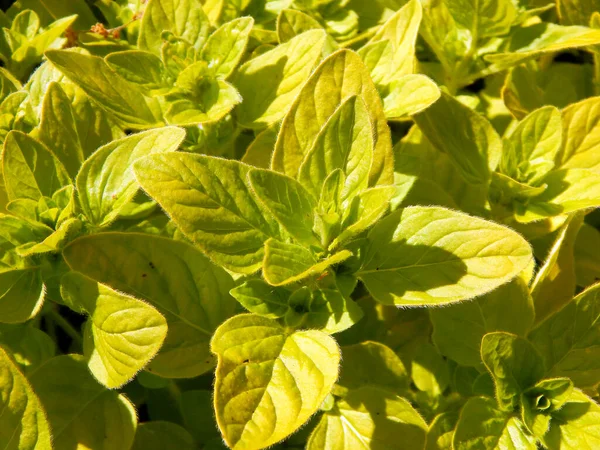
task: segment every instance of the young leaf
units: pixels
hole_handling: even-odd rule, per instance
[[[307,287],[303,287],[292,294],[289,298],[289,309],[284,318],[285,323],[289,326],[320,330],[329,334],[334,334],[349,328],[360,320],[363,316],[362,310],[352,299],[344,297],[338,290],[330,289],[318,289],[312,290]]]
[[[138,45],[141,49],[147,49],[159,55],[163,41],[162,32],[168,32],[191,43],[195,50],[200,51],[209,33],[210,23],[203,10],[201,2],[197,0],[150,0],[145,8],[139,34]]]
[[[365,59],[373,80],[376,85],[382,92],[387,93],[390,85],[393,81],[404,75],[412,74],[415,70],[415,46],[422,15],[422,7],[419,0],[410,0],[380,27],[366,45],[371,45],[381,42],[386,42],[389,47],[388,51],[383,53],[383,57],[379,58],[375,65],[371,65],[367,59]],[[364,58],[362,48],[358,53]]]
[[[333,241],[329,247],[329,251],[335,249],[336,247],[357,236],[375,224],[387,211],[392,198],[397,191],[394,186],[381,186],[368,189],[360,193],[350,204],[342,225],[342,231]]]
[[[505,142],[506,147],[500,165],[500,170],[505,174],[519,181],[530,184],[535,186],[544,176],[553,169],[555,157],[560,149],[562,133],[560,113],[555,107],[549,106],[535,110],[522,120]]]
[[[491,173],[498,165],[502,152],[502,142],[489,121],[448,94],[442,93],[441,97],[431,107],[413,117],[416,123],[430,142],[440,151],[447,154],[458,167],[467,181],[472,184],[487,184]]]
[[[82,355],[62,355],[49,360],[29,376],[29,380],[34,391],[38,396],[46,412],[52,435],[52,444],[55,449],[77,448],[84,445],[94,449],[105,450],[120,448],[130,448],[133,442],[137,423],[135,408],[124,395],[109,390],[97,382],[90,373]]]
[[[310,437],[307,446],[307,450],[351,450],[361,448],[366,448],[377,450],[423,449],[425,444],[427,425],[418,413],[407,400],[387,391],[373,387],[362,387],[350,392],[344,399],[337,402],[331,412],[325,413]]]
[[[534,313],[533,303],[526,284],[518,277],[512,281],[483,296],[468,302],[455,303],[445,308],[430,309],[429,313],[433,324],[433,341],[443,355],[452,359],[461,365],[478,367],[481,363],[480,345],[484,334],[496,331],[505,331],[524,336],[529,330],[533,323]],[[511,315],[505,314],[505,310],[511,310]]]
[[[102,58],[65,50],[53,50],[46,52],[46,56],[58,69],[97,103],[99,107],[110,113],[125,127],[132,127],[138,129],[150,128],[162,125],[163,121],[158,111],[158,106],[155,100],[141,95],[133,85],[116,74]]]
[[[250,32],[254,23],[254,19],[250,17],[243,17],[231,21],[218,28],[208,39],[202,50],[202,59],[208,63],[208,67],[217,77],[228,78],[235,69],[243,56],[248,42]]]
[[[600,206],[600,173],[587,169],[560,169],[548,173],[540,182],[548,187],[539,195],[531,198],[524,211],[515,217],[520,223],[526,223],[561,214],[566,214],[585,209]]]
[[[19,131],[12,131],[7,135],[4,145],[2,160],[2,166],[6,191],[10,200],[22,198],[27,198],[38,201],[42,196],[51,197],[57,191],[71,182],[63,165],[41,142]]]
[[[193,377],[213,368],[214,362],[209,353],[208,342],[213,331],[223,321],[232,315],[236,304],[228,293],[234,285],[231,277],[223,270],[211,264],[201,252],[186,243],[156,236],[132,233],[113,233],[95,234],[77,239],[63,250],[64,257],[71,268],[113,289],[146,301],[154,306],[166,317],[169,331],[161,351],[148,367],[156,374],[167,377]],[[189,358],[189,351],[194,351],[195,358]]]
[[[324,125],[298,171],[298,180],[317,198],[320,194],[325,180],[335,169],[341,169],[345,176],[345,183],[340,196],[341,203],[346,204],[361,192],[367,188],[369,175],[372,163],[374,142],[373,131],[366,106],[362,98],[353,96],[341,104]]]
[[[392,82],[389,87],[389,93],[383,98],[384,110],[385,114],[388,119],[398,119],[414,115],[424,110],[438,100],[441,94],[440,90],[436,84],[429,78],[420,74],[412,74],[400,77]]]
[[[305,246],[320,245],[312,231],[314,210],[316,206],[316,200],[298,181],[279,173],[270,170],[254,169],[247,174],[253,192],[259,200],[284,229],[297,241]]]
[[[0,407],[3,417],[0,423],[0,446],[6,449],[31,450],[47,450],[52,448],[52,438],[44,410],[36,394],[25,377],[19,370],[7,352],[0,346]]]
[[[371,294],[381,303],[403,305],[426,305],[441,304],[468,299],[484,294],[511,280],[528,266],[532,257],[530,246],[520,235],[505,227],[460,213],[437,207],[409,207],[395,212],[378,222],[368,233],[368,249],[362,266],[358,274]]]
[[[473,397],[467,401],[461,412],[454,436],[452,448],[458,450],[473,450],[481,448],[488,450],[499,450],[512,449],[533,450],[537,448],[534,438],[529,434],[524,425],[519,419],[506,412],[498,410],[493,399],[482,397]]]
[[[368,71],[357,54],[348,50],[340,50],[324,60],[311,76],[302,89],[284,119],[273,156],[272,168],[293,177],[297,176],[298,170],[306,155],[314,145],[320,131],[342,102],[352,95],[361,96],[366,105],[370,120],[373,125],[375,141],[373,161],[369,175],[369,185],[382,184],[391,184],[393,180],[393,157],[389,130],[379,95],[371,79]]]
[[[84,342],[84,352],[91,372],[101,384],[109,388],[117,388],[131,380],[158,352],[167,334],[167,321],[158,311],[151,306],[137,299],[120,293],[75,272],[69,272],[61,278],[61,296],[68,298],[68,302],[81,305],[90,316]]]
[[[267,447],[283,439],[296,430],[314,414],[331,389],[338,376],[340,353],[335,341],[324,333],[314,330],[290,332],[271,320],[253,315],[238,315],[225,322],[217,329],[211,343],[211,349],[219,358],[216,375],[215,396],[215,406],[217,421],[226,442],[231,448],[253,450]]]
[[[325,40],[325,32],[321,30],[310,30],[271,50],[259,56],[252,59],[240,67],[234,82],[244,100],[238,109],[238,119],[241,125],[251,128],[262,128],[281,119],[289,109],[312,70],[321,55]],[[267,83],[260,81],[266,79],[272,80]]]
[[[142,187],[162,206],[181,230],[185,234],[192,240],[214,261],[235,272],[250,274],[261,268],[264,253],[263,249],[264,243],[269,237],[280,237],[281,233],[277,224],[253,196],[247,178],[252,167],[236,161],[205,156],[182,153],[174,153],[167,155],[157,155],[142,159],[134,165],[135,174]]]
[[[570,377],[578,387],[591,387],[596,384],[600,373],[599,358],[595,355],[600,349],[597,344],[600,340],[600,328],[598,324],[600,305],[600,285],[596,284],[584,291],[558,311],[539,324],[529,335],[530,340],[543,356],[547,367],[549,376]]]
[[[48,87],[44,98],[39,131],[39,139],[47,146],[52,149],[56,156],[66,169],[70,177],[74,179],[84,159],[84,153],[79,140],[75,119],[71,105],[71,101],[67,96],[59,83],[52,82]]]
[[[174,152],[185,138],[184,130],[174,127],[164,127],[158,129],[130,135],[125,138],[113,141],[97,150],[83,165],[76,181],[81,206],[84,213],[93,225],[100,226],[106,225],[114,220],[122,209],[133,197],[139,188],[136,182],[133,170],[133,163],[140,158],[151,154]]]
[[[599,424],[600,416],[600,406],[594,401],[578,390],[574,390],[570,398],[559,411],[556,411],[552,416],[551,427],[544,439],[544,443],[550,448],[558,448],[568,450],[573,450],[592,449],[600,445],[600,428]]]
[[[317,277],[321,275],[334,265],[342,262],[352,256],[351,252],[347,250],[343,250],[332,255],[320,261],[316,259],[313,253],[304,247],[294,244],[289,244],[273,239],[269,239],[265,244],[263,267],[263,276],[268,283],[274,286],[279,286],[288,284],[302,280],[311,277]]]
[[[278,37],[280,43],[284,43],[304,32],[314,29],[321,29],[323,28],[317,20],[299,10],[291,9],[282,9],[277,18],[276,28]]]
[[[231,295],[243,306],[249,311],[255,314],[271,319],[276,319],[284,316],[289,309],[288,302],[291,292],[284,288],[274,287],[259,279],[251,279],[238,286],[230,291]]]
[[[494,379],[496,390],[496,397],[500,408],[506,411],[512,411],[519,405],[520,394],[537,383],[545,373],[544,363],[542,357],[531,343],[525,339],[506,332],[493,332],[485,335],[481,342],[481,357],[486,367]]]

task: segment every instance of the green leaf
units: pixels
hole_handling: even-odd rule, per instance
[[[289,309],[288,302],[291,292],[284,288],[278,288],[270,285],[259,279],[251,279],[231,290],[231,295],[243,306],[249,311],[255,314],[271,319],[276,319],[284,316]]]
[[[52,448],[52,438],[44,410],[36,394],[25,377],[19,370],[7,352],[0,346],[0,407],[2,411],[2,420],[0,424],[0,444],[4,449],[27,450],[48,450]]]
[[[260,168],[269,168],[271,163],[272,156],[279,130],[279,123],[274,123],[259,133],[247,148],[245,153],[241,160],[242,162]]]
[[[489,70],[500,71],[546,53],[587,46],[600,43],[600,30],[594,30],[586,27],[576,26],[562,26],[551,23],[538,23],[527,27],[517,28],[507,41],[506,52],[486,55],[485,59],[493,64]]]
[[[293,9],[282,9],[277,18],[276,28],[278,37],[280,43],[284,43],[290,40],[296,36],[310,30],[323,28],[320,23],[309,15],[301,11]]]
[[[28,373],[36,369],[47,360],[55,356],[56,348],[56,344],[49,335],[29,324],[25,325],[4,325],[0,326],[0,346],[2,346],[24,373]]]
[[[41,271],[36,267],[30,268],[6,270],[0,272],[0,322],[5,323],[22,323],[35,316],[40,310],[43,304],[45,296],[45,291],[42,280]]]
[[[218,423],[226,443],[233,449],[260,449],[276,443],[295,431],[315,413],[331,389],[338,376],[340,353],[335,341],[324,333],[313,330],[290,332],[271,320],[253,315],[238,315],[223,323],[215,333],[211,345],[212,351],[218,355],[219,361],[216,374],[215,397],[215,408]]]
[[[82,227],[81,221],[77,218],[71,218],[64,221],[58,226],[56,230],[42,241],[37,243],[33,242],[21,246],[16,249],[18,255],[25,257],[29,256],[42,254],[50,252],[56,252],[60,250],[75,236],[79,233]]]
[[[387,211],[391,200],[396,192],[396,188],[392,186],[381,186],[368,189],[358,195],[349,206],[342,224],[342,231],[333,241],[329,247],[330,251],[349,240],[357,236],[375,224]]]
[[[64,257],[71,268],[115,290],[146,301],[157,308],[167,319],[169,332],[160,352],[151,363],[148,369],[161,376],[177,378],[197,376],[211,369],[215,365],[208,348],[208,342],[212,333],[220,323],[232,315],[236,304],[228,293],[233,287],[233,282],[229,274],[210,263],[202,253],[186,243],[156,236],[133,233],[118,233],[113,232],[93,235],[77,239],[63,250]],[[190,352],[194,353],[194,358],[189,357]]]
[[[287,176],[270,170],[254,169],[249,172],[248,177],[252,191],[257,198],[286,231],[296,240],[300,243],[307,246],[320,244],[312,231],[316,201],[314,197],[297,181]]]
[[[214,261],[235,272],[248,274],[256,271],[262,266],[264,242],[270,237],[280,237],[281,233],[278,225],[253,196],[247,180],[248,174],[252,167],[236,161],[205,156],[180,153],[173,153],[168,155],[157,155],[142,159],[135,164],[134,169],[137,178],[144,190],[162,206],[184,234],[193,241]]]
[[[371,294],[381,303],[401,305],[424,305],[443,304],[473,298],[493,290],[515,277],[530,264],[532,256],[529,244],[517,233],[500,225],[460,213],[437,207],[410,207],[396,211],[376,224],[370,231],[367,239],[369,243],[364,262],[358,274]]]
[[[167,83],[164,64],[158,56],[150,52],[137,50],[129,50],[110,53],[104,60],[112,70],[127,81],[135,84],[141,88],[146,94],[156,94],[166,92],[171,87]]]
[[[429,78],[420,74],[413,74],[400,77],[392,82],[389,87],[389,92],[383,99],[385,116],[389,119],[397,119],[414,115],[424,110],[437,101],[440,97],[441,93],[437,85]]]
[[[65,50],[53,50],[46,52],[46,57],[67,77],[80,88],[103,109],[114,116],[122,126],[143,129],[162,125],[163,123],[158,112],[158,106],[155,100],[141,95],[134,85],[117,75],[102,58]]]
[[[120,387],[132,379],[158,352],[167,334],[167,321],[156,309],[142,301],[114,290],[105,285],[96,282],[75,272],[71,272],[64,275],[61,280],[61,293],[71,304],[80,304],[90,317],[86,330],[84,345],[84,352],[91,372],[105,387],[114,388]]]
[[[373,387],[363,387],[349,393],[344,399],[337,402],[331,412],[325,413],[310,437],[307,446],[307,450],[344,450],[365,449],[382,450],[421,449],[425,446],[427,425],[418,413],[408,401],[390,392]]]
[[[368,71],[357,54],[348,50],[340,50],[323,61],[313,73],[300,92],[283,121],[281,130],[277,140],[271,168],[296,178],[301,163],[314,145],[321,129],[342,103],[350,96],[361,96],[366,105],[370,120],[373,125],[375,141],[373,161],[369,175],[369,185],[382,184],[391,184],[393,180],[393,155],[391,147],[390,131],[383,110],[381,100]]]
[[[298,245],[285,243],[274,239],[269,239],[265,244],[263,268],[263,276],[268,283],[274,286],[280,286],[303,280],[310,277],[318,277],[327,271],[330,267],[344,261],[353,255],[349,250],[343,250],[319,261],[310,250]]]
[[[544,263],[539,269],[531,285],[530,289],[536,312],[536,323],[539,323],[571,301],[575,293],[576,283],[574,260],[574,248],[576,239],[583,222],[584,214],[571,215],[560,229]]]
[[[170,32],[177,37],[184,39],[191,44],[195,50],[200,51],[210,31],[210,23],[203,10],[200,1],[196,0],[150,0],[144,12],[137,45],[143,50],[149,50],[159,55],[163,41],[162,32]]]
[[[225,78],[229,77],[236,68],[244,54],[248,41],[250,32],[255,20],[251,17],[243,17],[228,22],[217,29],[208,39],[202,50],[202,59],[208,63],[208,67],[216,76]]]
[[[505,174],[519,181],[530,184],[535,186],[544,176],[554,168],[554,159],[561,147],[562,131],[560,113],[556,107],[548,106],[536,110],[525,117],[512,132],[505,142],[505,148],[499,169]]]
[[[449,367],[446,361],[438,352],[433,345],[424,342],[420,347],[418,353],[414,355],[411,364],[411,374],[412,380],[418,390],[425,393],[434,398],[441,396],[448,386],[450,379]]]
[[[590,23],[590,19],[593,13],[600,10],[600,2],[597,0],[560,0],[557,4],[558,13],[561,23],[567,25],[582,25],[586,26]]]
[[[523,212],[516,217],[519,222],[526,223],[562,214],[566,214],[585,209],[600,206],[600,173],[585,169],[559,169],[548,173],[539,183],[548,185],[543,193],[530,199]]]
[[[433,341],[443,355],[465,366],[480,366],[481,362],[480,346],[483,336],[488,333],[496,331],[505,331],[524,336],[533,324],[534,316],[533,303],[526,284],[520,278],[516,278],[511,282],[503,285],[488,294],[468,302],[455,303],[445,308],[431,309],[429,313],[434,329],[432,337]],[[507,310],[512,312],[506,315]]]
[[[50,197],[61,188],[70,183],[67,172],[58,159],[40,142],[34,138],[19,131],[12,131],[7,135],[4,145],[2,160],[5,187],[9,199],[29,198],[37,201],[43,196]]]
[[[215,78],[211,75],[207,64],[202,61],[189,66],[180,72],[175,84],[176,88],[167,98],[168,107],[165,117],[169,123],[177,125],[194,125],[215,122],[222,118],[231,111],[234,106],[242,101],[240,95],[232,85],[220,79]]]
[[[366,58],[363,49],[359,50],[359,54],[364,60],[370,71],[372,79],[380,91],[386,93],[391,83],[400,77],[414,73],[415,69],[415,46],[422,15],[422,7],[419,0],[410,0],[383,24],[365,46],[371,46],[376,43],[385,42],[387,47],[377,61],[372,58]]]
[[[537,383],[545,374],[544,361],[533,345],[525,339],[506,332],[495,332],[484,335],[481,344],[481,357],[488,370],[494,379],[496,390],[496,397],[501,410],[512,411],[519,405],[520,394]]]
[[[533,450],[537,448],[534,437],[530,436],[523,423],[517,418],[496,408],[496,403],[493,399],[482,397],[473,397],[467,401],[461,412],[453,440],[453,450],[473,450],[477,449],[496,450]]]
[[[591,387],[595,385],[600,375],[600,360],[595,354],[600,351],[600,328],[598,324],[600,305],[600,285],[596,284],[584,291],[558,311],[539,324],[530,334],[529,338],[544,358],[548,376],[569,377],[579,387]]]
[[[562,112],[562,123],[564,138],[563,148],[557,158],[557,162],[560,167],[569,168],[583,168],[593,170],[597,172],[600,170],[600,158],[598,155],[597,149],[600,144],[600,99],[596,96],[568,106]]]
[[[344,297],[338,290],[330,289],[311,289],[305,286],[292,294],[289,298],[289,309],[284,318],[286,325],[296,328],[303,328],[320,330],[329,334],[338,333],[351,327],[363,317],[363,313],[361,309],[352,299]]]
[[[304,160],[298,171],[298,180],[317,198],[320,194],[325,180],[335,169],[341,169],[345,176],[345,183],[340,194],[341,204],[346,204],[367,188],[369,173],[372,165],[374,141],[373,136],[373,130],[365,103],[360,97],[352,96],[341,104],[323,126],[312,147],[306,155]]]
[[[321,55],[325,40],[325,32],[321,30],[310,30],[271,50],[252,59],[240,67],[234,82],[244,100],[238,109],[238,120],[241,125],[250,128],[262,128],[281,119],[291,106]]]
[[[452,450],[452,443],[454,435],[454,431],[459,418],[458,413],[452,412],[447,412],[436,416],[429,426],[427,437],[427,444],[424,450]]]
[[[461,173],[470,184],[487,184],[491,173],[499,163],[502,152],[502,141],[488,120],[446,93],[442,93],[441,97],[431,107],[413,117],[416,123],[430,142],[440,151],[447,154],[458,167]]]
[[[118,215],[122,209],[133,197],[138,190],[133,169],[133,163],[140,158],[148,155],[172,152],[176,150],[185,138],[185,133],[183,129],[172,127],[165,127],[157,129],[130,135],[125,138],[113,141],[97,150],[83,165],[77,177],[76,183],[82,210],[93,225],[103,226],[113,221]]]
[[[51,429],[53,449],[70,449],[86,446],[100,450],[107,450],[119,448],[130,448],[133,442],[137,423],[136,413],[134,407],[125,396],[116,391],[112,391],[99,384],[90,373],[82,355],[62,355],[49,360],[29,376],[29,380],[47,414],[48,421]]]
[[[476,45],[478,39],[507,34],[517,17],[517,11],[513,1],[507,0],[449,0],[447,3],[449,9],[457,24],[461,27],[469,31],[474,42],[472,45]]]
[[[348,389],[353,390],[366,386],[373,386],[400,394],[407,393],[409,386],[409,375],[403,363],[393,350],[383,344],[372,341],[366,341],[358,344],[342,347],[342,353],[343,363],[341,377],[338,384]]]
[[[151,421],[140,424],[137,429],[134,442],[130,450],[193,450],[197,448],[193,438],[189,432],[181,426],[174,423],[163,421]]]
[[[600,406],[580,391],[574,390],[570,399],[561,409],[553,414],[550,430],[544,439],[544,443],[550,448],[559,448],[562,450],[591,450],[600,445]]]
[[[581,227],[577,236],[574,249],[576,279],[579,286],[588,286],[600,279],[600,254],[594,250],[600,247],[600,232],[594,227],[584,223]]]
[[[218,439],[224,449],[218,428],[216,425],[215,418],[212,413],[213,405],[213,395],[211,391],[207,390],[192,390],[183,392],[181,399],[181,412],[186,429],[195,437],[198,442],[207,442],[212,439]]]
[[[556,378],[552,379],[546,379],[539,382],[521,395],[521,411],[523,421],[530,431],[537,437],[541,438],[546,434],[549,428],[553,413],[561,409],[573,394],[573,382],[567,378]]]
[[[71,101],[67,96],[59,83],[53,82],[49,84],[44,98],[39,129],[39,137],[40,141],[53,150],[56,156],[66,169],[70,177],[74,179],[84,159],[84,153],[81,146],[71,105]]]

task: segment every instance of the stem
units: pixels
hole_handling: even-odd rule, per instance
[[[67,335],[78,345],[83,346],[83,340],[81,334],[63,317],[54,309],[49,309],[48,314],[54,323],[64,330]]]

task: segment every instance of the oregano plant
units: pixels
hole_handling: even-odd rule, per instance
[[[600,3],[596,0],[527,1],[523,0],[351,0],[239,2],[224,0],[16,0],[0,13],[0,146],[0,448],[15,450],[277,449],[338,450],[592,450],[600,447],[600,215]]]

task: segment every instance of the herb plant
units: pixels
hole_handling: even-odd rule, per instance
[[[0,212],[0,448],[13,450],[278,449],[337,450],[561,450],[600,449],[600,265],[600,165],[600,2],[596,0],[407,0],[299,0],[238,2],[230,0],[17,0],[0,15],[0,142],[2,146]]]

